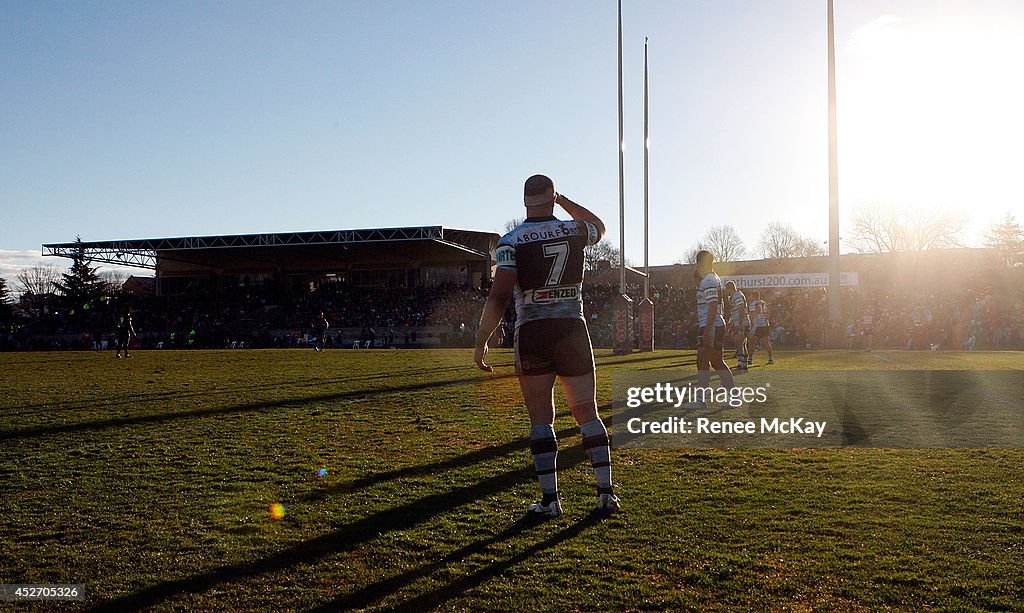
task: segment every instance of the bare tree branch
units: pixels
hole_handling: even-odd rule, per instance
[[[860,208],[852,217],[849,245],[860,252],[874,252],[915,251],[962,246],[962,238],[966,225],[966,217],[959,213],[872,205]]]
[[[620,265],[621,255],[618,248],[613,245],[608,239],[603,239],[595,245],[587,247],[584,252],[584,267],[586,271],[593,271],[599,269],[600,262],[607,261],[611,267],[617,267]]]
[[[734,228],[728,225],[720,225],[710,227],[701,242],[714,255],[715,261],[724,262],[734,262],[744,256],[746,251],[742,240]]]
[[[15,278],[15,288],[19,294],[32,294],[41,296],[54,292],[56,288],[55,284],[62,278],[62,270],[54,265],[44,264],[25,268],[18,272]]]
[[[506,221],[504,225],[504,229],[505,233],[509,233],[525,221],[525,217],[515,217],[511,219]]]
[[[104,270],[99,273],[99,275],[106,287],[107,291],[113,292],[117,292],[121,291],[123,285],[127,280],[129,276],[127,273],[121,270]]]
[[[676,261],[676,263],[696,264],[696,261],[698,252],[707,248],[703,243],[699,242],[693,245],[690,249],[686,251],[682,259]]]

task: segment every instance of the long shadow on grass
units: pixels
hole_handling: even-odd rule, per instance
[[[260,411],[290,406],[298,406],[312,403],[351,400],[369,400],[376,396],[398,393],[416,392],[477,383],[500,378],[513,378],[514,374],[501,374],[488,377],[476,376],[459,379],[425,383],[396,387],[386,387],[367,390],[358,390],[298,398],[288,398],[275,401],[248,403],[203,409],[152,414],[139,416],[111,418],[78,423],[0,431],[0,441],[26,438],[43,435],[107,429],[117,427],[167,421],[178,419]]]
[[[357,479],[336,484],[307,494],[299,499],[304,502],[315,502],[337,495],[344,495],[367,487],[397,479],[417,477],[465,467],[529,448],[530,441],[524,438],[492,446],[486,447],[443,460],[375,473]],[[621,424],[633,417],[644,417],[664,410],[663,407],[645,405],[632,409],[625,409],[616,414],[611,413],[612,403],[604,403],[598,406],[599,413],[610,425]],[[571,427],[556,431],[556,437],[560,440],[579,434],[579,427]],[[670,383],[678,383],[694,379],[696,374],[666,381]],[[704,415],[713,415],[724,412],[720,407],[705,412]],[[629,435],[623,433],[618,435],[628,439]],[[635,436],[631,438],[643,438]]]
[[[109,418],[78,423],[0,431],[0,441],[21,439],[44,435],[108,429],[115,427],[151,423],[177,419],[249,412],[318,402],[341,401],[352,399],[369,399],[378,395],[403,392],[413,392],[459,385],[470,384],[496,378],[510,378],[516,375],[509,373],[486,377],[476,376],[459,379],[424,383],[401,387],[391,387],[334,393],[295,399],[285,399],[267,402],[247,403],[222,407],[137,416]],[[167,398],[181,399],[196,396],[210,397],[206,392],[162,393],[153,394],[152,400]],[[621,360],[599,360],[602,366],[624,363],[634,363],[666,359],[666,356],[653,356],[644,358]],[[140,397],[134,396],[130,399],[93,405],[83,400],[83,406],[107,408],[121,404],[136,404]],[[354,381],[350,379],[342,378],[337,380],[323,380],[306,383],[307,387]],[[380,375],[367,375],[366,380],[381,378],[393,378],[394,372]],[[274,389],[280,389],[282,384],[274,384]],[[445,371],[450,367],[445,367],[437,371]],[[61,409],[74,408],[70,405]],[[219,394],[223,392],[217,391],[211,394]],[[435,371],[425,370],[426,374]]]
[[[364,608],[424,577],[431,575],[445,567],[462,561],[523,533],[537,523],[522,519],[497,535],[468,545],[437,560],[393,577],[381,580],[335,600],[310,610],[316,613]],[[435,608],[494,577],[539,553],[578,536],[586,529],[600,522],[600,518],[592,514],[507,559],[490,565],[441,587],[414,597],[392,608],[392,610],[417,612]]]
[[[201,409],[144,415],[109,418],[77,423],[0,431],[0,441],[21,439],[44,435],[108,429],[116,427],[153,423],[178,419],[250,412],[320,402],[354,400],[369,400],[376,396],[397,393],[415,392],[484,382],[489,380],[512,378],[516,376],[511,373],[486,376],[476,375],[459,379],[429,382],[399,387],[384,387],[367,390],[357,390],[299,398],[288,398],[275,401],[258,402]],[[627,360],[631,363],[663,358],[664,357]],[[620,362],[602,362],[602,365],[613,364]],[[315,385],[325,385],[322,380]],[[390,373],[387,378],[394,377]]]
[[[553,547],[578,536],[584,531],[600,522],[598,517],[591,515],[541,542],[537,543],[506,560],[484,568],[470,575],[457,579],[449,584],[411,599],[392,609],[398,611],[418,612],[435,608],[494,577],[527,560],[540,552]]]
[[[341,483],[307,494],[299,499],[304,502],[315,502],[340,494],[345,494],[381,483],[393,480],[427,475],[442,471],[452,470],[487,461],[505,455],[530,448],[530,439],[523,438],[498,445],[487,447],[441,461],[418,465],[375,473],[355,480]],[[579,433],[579,429],[574,427],[561,430],[556,433],[557,438],[562,439]],[[602,410],[610,408],[610,404],[601,406]]]
[[[488,538],[472,543],[444,556],[438,560],[389,578],[383,579],[359,589],[351,593],[311,610],[324,612],[364,608],[381,599],[402,589],[419,579],[430,575],[447,566],[464,560],[470,556],[480,553],[495,545],[505,542],[533,528],[538,527],[538,523],[524,517],[501,532]]]
[[[119,406],[136,406],[143,402],[165,400],[178,400],[196,397],[203,398],[241,392],[256,392],[266,390],[277,390],[289,388],[320,387],[327,385],[347,384],[391,379],[397,376],[407,377],[463,371],[472,368],[472,364],[453,366],[386,372],[325,379],[306,379],[287,381],[274,381],[266,383],[240,385],[203,391],[167,391],[143,393],[134,393],[123,398],[98,401],[94,399],[89,399],[67,402],[49,402],[18,405],[18,409],[54,408],[58,410],[93,409],[101,409]],[[511,366],[511,364],[495,364],[495,366]]]
[[[389,532],[411,529],[445,512],[451,512],[461,506],[535,480],[532,468],[525,468],[507,471],[471,485],[456,488],[444,493],[433,494],[348,524],[332,532],[296,545],[265,558],[241,564],[225,565],[183,578],[158,583],[133,593],[96,604],[91,611],[119,611],[149,608],[175,596],[205,592],[223,583],[241,580],[302,565],[315,563],[328,556],[349,550]],[[560,470],[568,469],[582,462],[586,457],[580,445],[566,449],[559,464]]]

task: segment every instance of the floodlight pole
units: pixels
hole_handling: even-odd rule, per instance
[[[834,26],[833,0],[828,0],[827,16],[828,46],[828,97],[829,165],[829,323],[838,322],[842,316],[841,306],[839,217],[838,196],[837,132],[836,113]]]

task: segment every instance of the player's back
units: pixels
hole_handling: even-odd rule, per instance
[[[768,326],[769,316],[767,304],[762,298],[758,298],[750,302],[749,307],[749,311],[754,321],[752,322],[754,327]]]
[[[731,309],[730,320],[734,325],[738,325],[744,320],[748,318],[747,311],[747,301],[745,296],[740,290],[736,290],[732,295],[731,300]]]
[[[553,217],[530,218],[499,239],[496,257],[498,268],[512,268],[518,273],[514,294],[518,326],[531,320],[561,318],[583,319],[582,298],[582,284],[584,268],[584,248],[599,241],[599,230],[591,224],[575,220],[559,220]]]
[[[725,324],[722,304],[724,291],[720,277],[715,272],[710,272],[702,278],[697,290],[697,309],[698,327],[704,327],[709,325],[716,326],[724,326]],[[708,322],[709,308],[710,304],[719,304],[714,322]]]

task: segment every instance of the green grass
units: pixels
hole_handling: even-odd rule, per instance
[[[84,606],[110,610],[305,610],[309,609],[594,610],[766,609],[777,610],[1024,610],[1024,450],[947,450],[826,449],[818,450],[614,450],[613,469],[626,512],[601,522],[591,520],[594,478],[559,394],[560,480],[567,516],[541,525],[523,524],[521,514],[536,492],[526,437],[528,426],[507,351],[494,352],[498,376],[474,370],[469,350],[405,351],[334,351],[138,352],[132,360],[115,360],[111,353],[29,353],[0,355],[0,583],[83,583],[90,597]],[[1020,369],[1021,353],[779,352],[777,369]],[[618,357],[598,353],[599,401],[607,410],[614,369],[692,367],[692,352],[664,352]],[[274,501],[287,505],[285,519],[273,522],[267,509]]]

